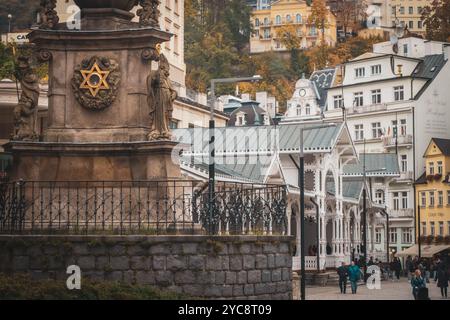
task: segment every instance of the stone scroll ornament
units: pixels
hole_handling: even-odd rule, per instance
[[[159,58],[159,66],[157,70],[151,72],[147,79],[148,96],[148,100],[150,120],[150,129],[149,139],[150,141],[161,140],[171,140],[171,134],[169,125],[172,119],[173,103],[177,96],[177,92],[172,87],[169,77],[169,64],[167,59],[162,53]]]
[[[159,24],[160,10],[159,11],[160,0],[139,0],[139,4],[141,7],[136,13],[139,18],[139,23],[141,27],[149,27],[160,28]]]
[[[38,105],[40,91],[39,82],[39,77],[35,74],[30,65],[30,58],[25,56],[18,56],[16,63],[15,77],[20,82],[21,94],[18,103],[14,108],[13,112],[14,116],[14,130],[11,139],[17,141],[34,141],[38,140],[38,136],[36,132],[36,128]]]
[[[118,63],[115,60],[104,57],[99,57],[95,56],[88,59],[83,60],[81,64],[76,67],[74,71],[74,75],[72,79],[72,86],[75,98],[85,108],[91,110],[101,110],[110,106],[117,97],[121,74]]]
[[[40,12],[39,10],[40,23],[39,28],[42,29],[55,29],[59,21],[59,18],[55,9],[56,7],[56,1],[58,0],[41,0],[40,3]]]

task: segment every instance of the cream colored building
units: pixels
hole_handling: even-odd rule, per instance
[[[425,34],[426,29],[421,18],[421,13],[424,7],[431,6],[432,0],[389,0],[390,12],[390,19],[391,25],[395,24],[395,19],[397,18],[400,24],[408,28],[410,32],[421,34]]]
[[[311,13],[311,7],[307,5],[306,1],[298,0],[279,0],[271,3],[270,8],[269,6],[253,10],[251,20],[254,30],[254,32],[250,39],[250,53],[258,53],[270,51],[286,51],[286,49],[277,37],[277,29],[283,26],[290,25],[294,25],[297,31],[297,35],[301,37],[301,48],[308,48],[320,43],[322,35],[322,31],[317,29],[308,23],[308,19]],[[336,26],[336,18],[328,9],[328,26],[325,30],[324,38],[326,43],[331,46],[335,45],[337,37]]]

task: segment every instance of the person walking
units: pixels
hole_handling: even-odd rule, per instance
[[[337,269],[337,272],[339,276],[339,285],[341,294],[346,294],[346,290],[348,273],[347,269],[344,262],[342,262],[341,267],[340,265]]]
[[[449,274],[447,268],[443,263],[439,263],[437,266],[437,270],[435,278],[436,281],[437,279],[437,285],[440,289],[442,298],[448,299],[448,290]]]
[[[359,280],[361,271],[360,270],[359,266],[356,265],[354,261],[353,262],[352,260],[351,265],[348,269],[348,275],[351,286],[352,294],[356,294],[357,290],[357,281]]]
[[[422,277],[421,270],[417,269],[414,276],[411,281],[412,290],[412,294],[413,294],[415,300],[425,300],[428,295],[426,288],[426,282],[424,278]]]
[[[401,263],[399,258],[397,257],[395,257],[394,260],[394,269],[397,280],[398,282],[400,279],[401,267]]]
[[[411,256],[409,256],[406,258],[405,267],[405,271],[407,278],[408,276],[408,281],[411,281],[411,277],[414,269],[412,260]]]

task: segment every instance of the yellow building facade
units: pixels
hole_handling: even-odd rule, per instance
[[[416,215],[417,219],[416,238],[419,236],[419,227],[421,237],[434,237],[434,240],[439,239],[443,241],[450,236],[450,140],[433,138],[430,143],[425,153],[426,165],[425,171],[415,184],[416,190],[416,208],[420,209],[420,222],[419,219],[419,214]]]
[[[252,11],[252,23],[254,32],[250,39],[250,53],[260,53],[270,51],[286,51],[286,49],[277,37],[277,28],[288,25],[292,25],[296,27],[297,35],[302,38],[301,43],[301,48],[309,48],[319,44],[322,38],[322,30],[318,30],[312,25],[308,23],[308,19],[311,13],[311,7],[307,5],[306,1],[298,0],[280,0],[274,2],[266,9]],[[328,9],[327,27],[324,31],[324,39],[327,44],[331,46],[335,45],[337,39],[336,18],[332,12]]]
[[[421,17],[423,8],[427,6],[431,6],[432,0],[391,0],[389,4],[391,23],[393,25],[395,24],[395,20],[397,17],[399,23],[408,28],[409,31],[415,33],[424,35],[426,31],[426,28]]]

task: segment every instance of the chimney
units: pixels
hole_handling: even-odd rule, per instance
[[[443,45],[443,49],[444,59],[447,60],[448,60],[450,56],[450,46],[449,44],[445,44]]]

